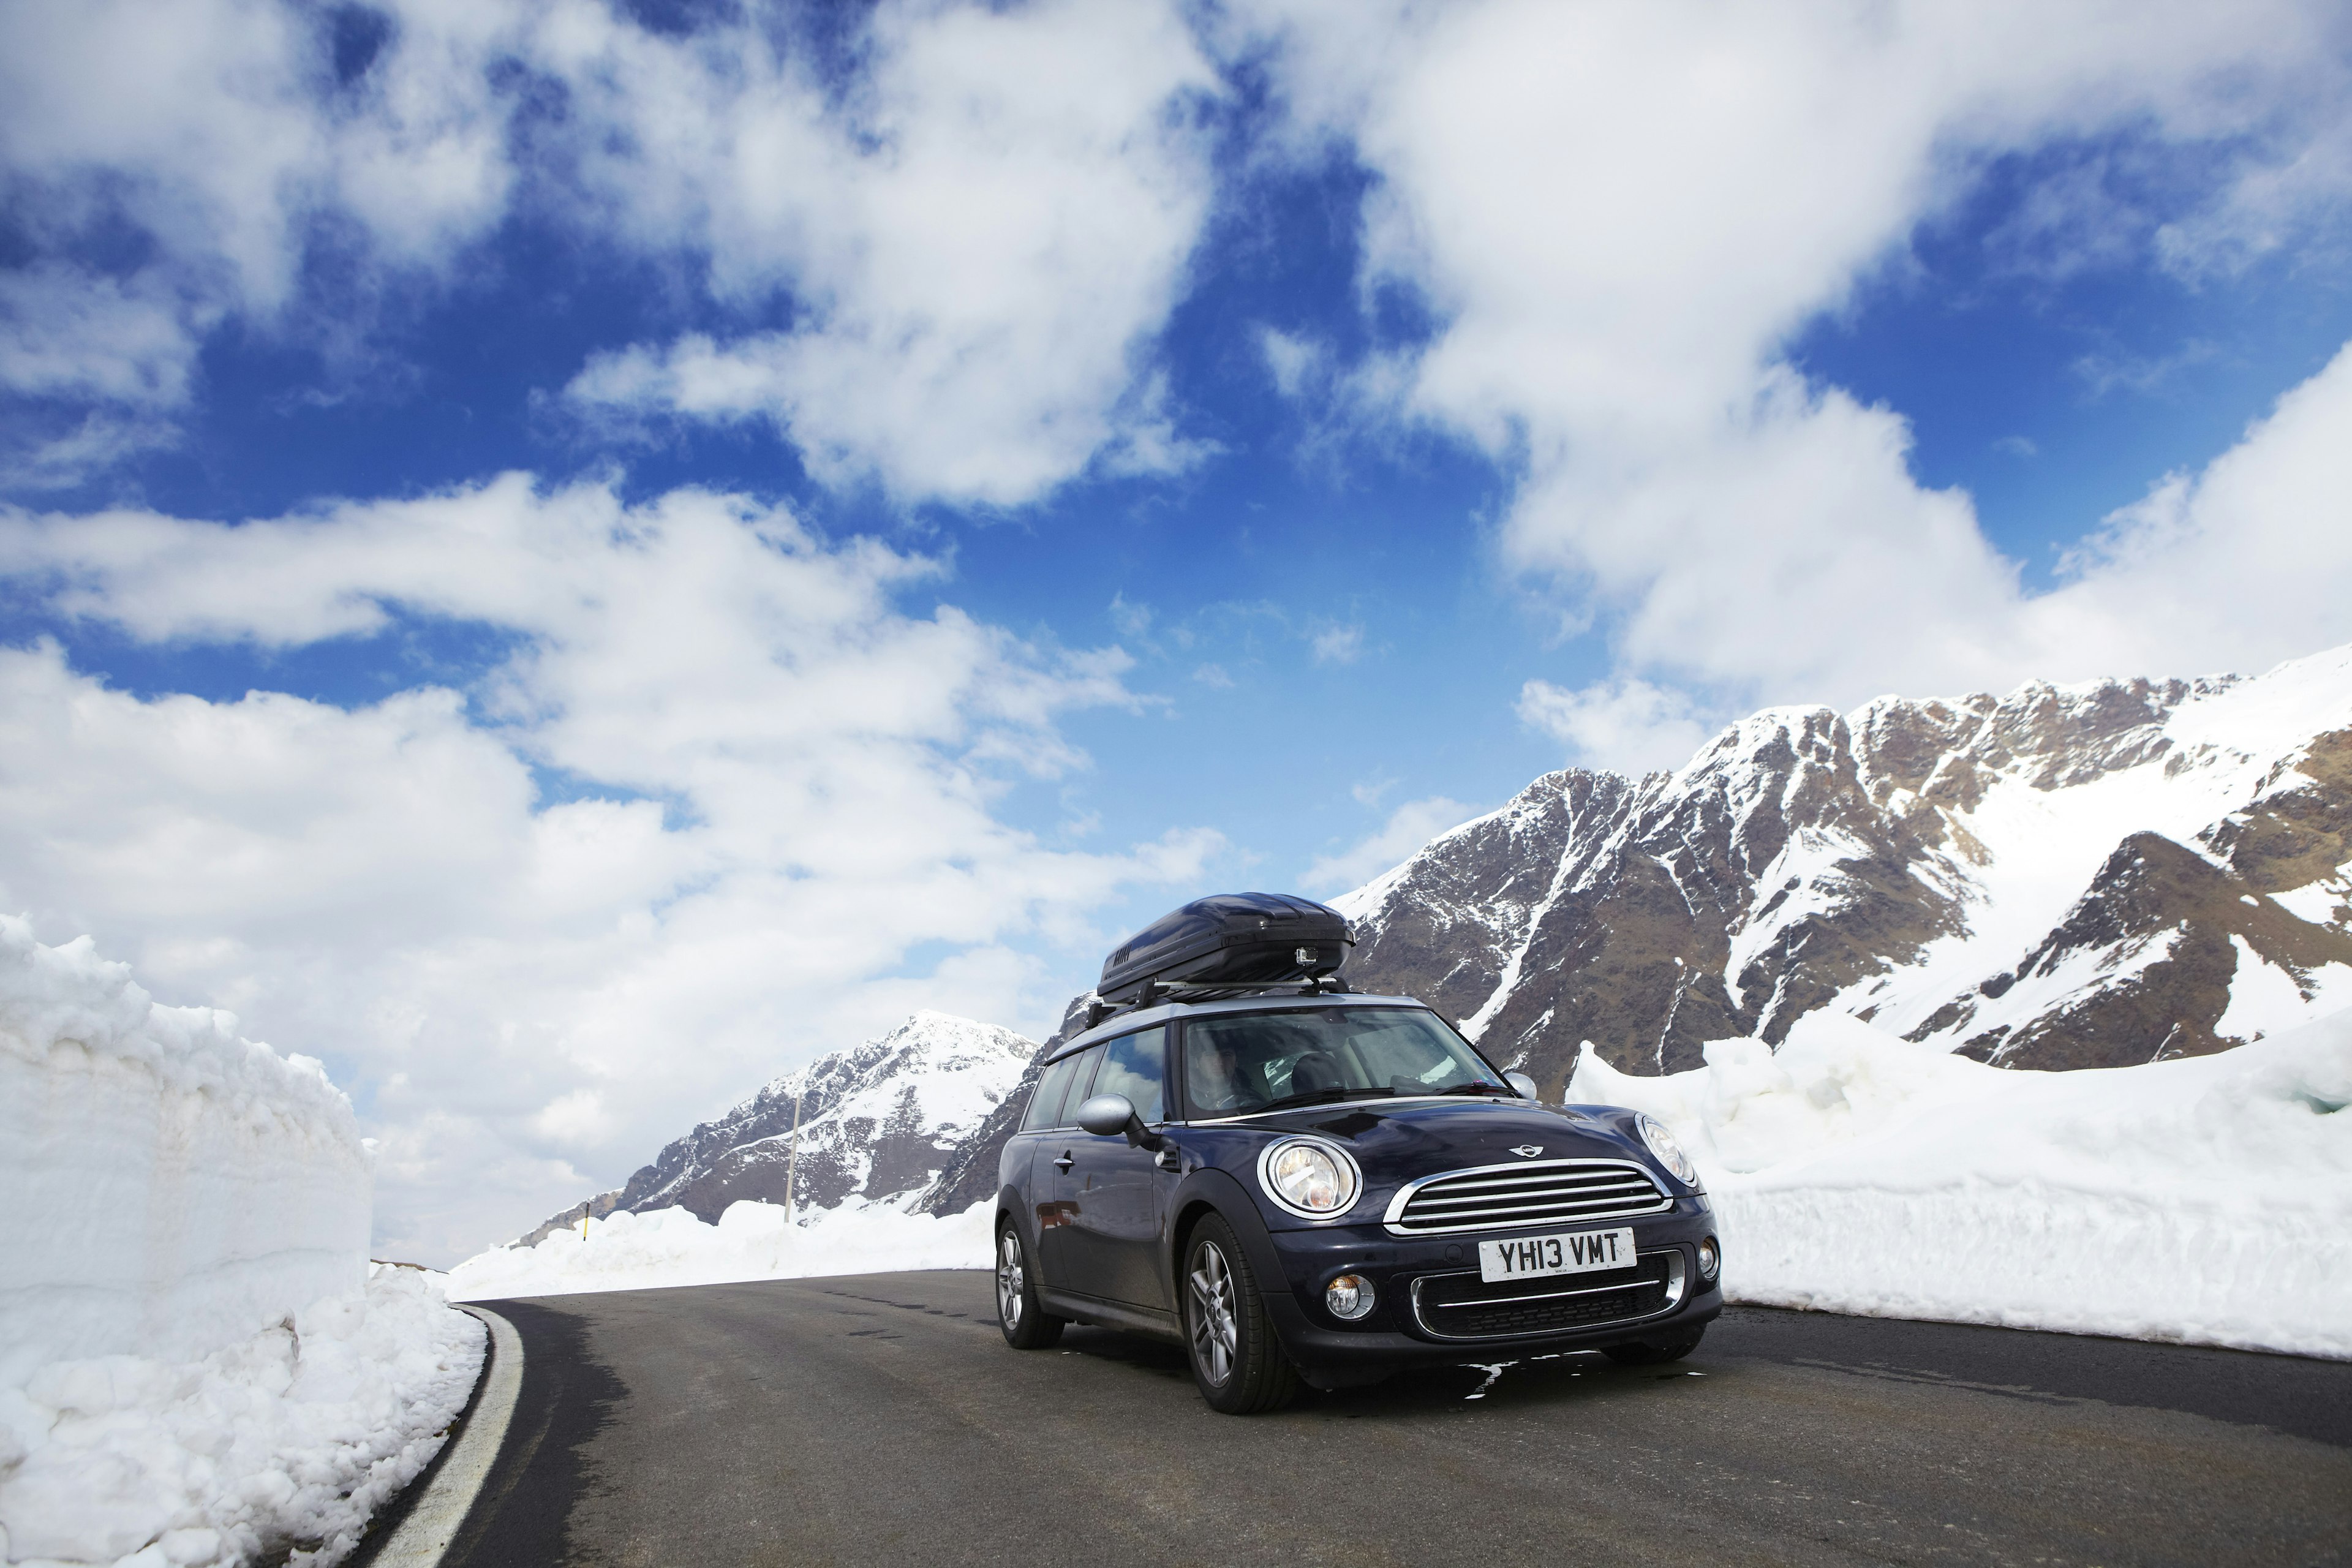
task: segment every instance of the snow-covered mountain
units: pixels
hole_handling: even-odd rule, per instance
[[[2226,1048],[2352,1003],[2352,647],[2284,665],[2259,678],[2026,686],[2004,698],[1880,699],[1843,716],[1826,708],[1770,709],[1726,730],[1679,771],[1638,780],[1578,769],[1546,774],[1501,810],[1442,835],[1401,866],[1337,902],[1360,931],[1347,973],[1359,988],[1409,993],[1461,1019],[1495,1058],[1561,1091],[1585,1038],[1623,1069],[1654,1073],[1697,1067],[1703,1042],[1749,1034],[1778,1042],[1800,1015],[1828,1007],[2000,1066],[2103,1067]]]
[[[805,1208],[829,1208],[852,1196],[876,1202],[908,1201],[932,1184],[961,1143],[1013,1089],[1039,1047],[1011,1030],[939,1012],[922,1010],[888,1034],[776,1079],[727,1113],[667,1145],[622,1188],[574,1206],[520,1239],[526,1246],[587,1215],[677,1206],[714,1222],[730,1204],[741,1199],[784,1203],[796,1095],[801,1095],[795,1201]]]

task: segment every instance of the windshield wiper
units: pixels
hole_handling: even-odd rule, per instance
[[[1505,1094],[1516,1097],[1516,1091],[1504,1085],[1479,1083],[1454,1085],[1449,1088],[1430,1089],[1423,1091],[1433,1095],[1486,1095]]]
[[[1396,1091],[1392,1089],[1378,1087],[1345,1088],[1341,1087],[1298,1092],[1276,1098],[1257,1108],[1261,1111],[1339,1099],[1349,1099],[1365,1096],[1392,1096]]]

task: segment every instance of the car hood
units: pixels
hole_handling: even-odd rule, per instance
[[[1256,1122],[1266,1131],[1314,1133],[1339,1141],[1353,1152],[1370,1186],[1390,1185],[1444,1171],[1527,1159],[1632,1158],[1647,1166],[1654,1163],[1633,1136],[1628,1112],[1604,1107],[1555,1108],[1524,1100],[1466,1100],[1373,1101],[1307,1108]],[[1517,1149],[1539,1149],[1538,1154],[1518,1155]]]

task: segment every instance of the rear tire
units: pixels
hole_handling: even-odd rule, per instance
[[[1206,1215],[1187,1238],[1181,1291],[1188,1352],[1196,1383],[1206,1403],[1222,1413],[1241,1415],[1272,1412],[1290,1403],[1300,1386],[1298,1375],[1281,1348],[1265,1308],[1265,1300],[1247,1259],[1229,1225],[1219,1215]]]
[[[1036,1277],[1016,1227],[1009,1221],[1001,1225],[998,1234],[996,1280],[1001,1329],[1008,1344],[1018,1351],[1048,1348],[1060,1339],[1066,1321],[1044,1311],[1036,1293]]]
[[[1665,1363],[1684,1358],[1696,1349],[1704,1336],[1705,1329],[1703,1325],[1684,1337],[1656,1342],[1635,1342],[1602,1347],[1604,1354],[1618,1363],[1627,1365],[1650,1365]]]

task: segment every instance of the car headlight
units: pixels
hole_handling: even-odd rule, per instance
[[[1317,1140],[1292,1137],[1271,1143],[1259,1158],[1259,1174],[1262,1187],[1279,1206],[1306,1218],[1327,1218],[1344,1213],[1353,1205],[1361,1188],[1360,1175],[1352,1159],[1337,1146]]]
[[[1664,1123],[1645,1112],[1637,1117],[1637,1126],[1643,1139],[1654,1157],[1681,1183],[1696,1191],[1700,1187],[1698,1173],[1695,1164]]]

